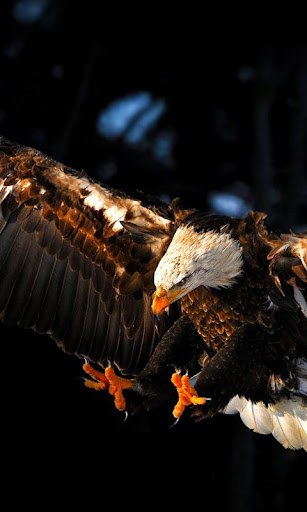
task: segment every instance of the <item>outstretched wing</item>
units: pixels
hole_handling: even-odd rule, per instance
[[[94,361],[104,362],[108,359],[113,360],[124,373],[134,373],[144,366],[161,334],[163,318],[157,323],[150,310],[151,295],[154,290],[153,273],[171,238],[175,227],[175,216],[171,207],[160,212],[133,199],[118,191],[99,185],[83,173],[79,173],[53,160],[36,150],[18,145],[0,137],[0,320],[48,334],[67,352],[85,356]]]
[[[303,233],[296,233],[284,234],[269,241],[271,246],[271,250],[268,256],[270,263],[269,269],[273,282],[273,288],[270,296],[274,303],[278,305],[282,316],[283,322],[291,331],[294,337],[301,346],[303,352],[307,357],[307,340],[306,336],[307,328],[307,232]]]

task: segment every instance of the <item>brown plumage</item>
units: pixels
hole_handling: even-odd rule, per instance
[[[271,284],[267,269],[267,257],[269,250],[268,234],[264,225],[264,215],[257,213],[250,213],[246,218],[236,221],[232,220],[231,225],[226,226],[232,237],[240,242],[244,259],[244,272],[240,280],[240,286],[218,291],[209,290],[204,286],[200,286],[182,298],[182,309],[190,317],[208,346],[215,351],[219,350],[239,327],[246,323],[250,324],[259,323],[268,328],[272,326],[274,319],[273,310],[268,308],[268,299]]]
[[[195,389],[203,396],[211,398],[206,404],[193,408],[199,417],[208,417],[219,411],[230,412],[239,411],[244,422],[251,428],[262,433],[271,432],[285,446],[306,449],[307,423],[304,397],[307,393],[307,233],[279,236],[267,232],[264,213],[251,212],[242,219],[206,215],[201,212],[182,209],[177,199],[167,206],[150,198],[134,199],[122,192],[102,185],[33,149],[20,146],[0,136],[0,317],[2,321],[49,334],[63,350],[106,366],[110,360],[121,373],[133,375],[132,388],[125,391],[129,411],[142,405],[149,408],[168,400],[174,400],[174,389],[170,383],[171,373],[177,368],[199,374],[195,381]],[[285,416],[286,428],[275,426],[281,410]],[[247,414],[247,404],[253,418],[266,418],[255,425]]]
[[[1,243],[1,318],[4,322],[13,323],[42,332],[48,332],[64,350],[103,363],[110,358],[126,373],[135,373],[143,366],[163,332],[163,321],[156,322],[150,311],[150,297],[154,290],[153,273],[169,242],[177,221],[176,204],[164,208],[162,215],[154,206],[143,207],[141,201],[132,199],[120,192],[100,186],[85,175],[68,168],[33,149],[23,147],[0,138],[0,199],[2,215],[0,221]],[[135,235],[135,221],[138,229]]]

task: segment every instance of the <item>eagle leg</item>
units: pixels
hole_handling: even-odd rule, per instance
[[[132,386],[132,381],[118,376],[115,372],[111,365],[107,366],[104,373],[96,370],[88,363],[83,364],[83,370],[95,380],[85,379],[85,386],[97,390],[104,390],[108,389],[109,393],[114,397],[114,403],[116,408],[120,411],[124,411],[126,408],[126,402],[123,393],[123,389],[130,389]]]
[[[172,407],[176,399],[176,390],[170,379],[176,367],[194,373],[199,370],[199,360],[203,355],[206,350],[204,342],[191,321],[186,315],[182,315],[167,331],[163,336],[146,365],[138,375],[133,378],[133,385],[132,392],[127,397],[127,404],[129,409],[133,413],[143,408],[147,411],[156,409],[163,405]]]
[[[178,400],[173,410],[173,416],[178,420],[183,413],[186,406],[193,405],[202,405],[206,403],[206,398],[202,397],[199,397],[197,392],[191,384],[189,378],[187,374],[181,376],[179,372],[174,372],[171,378],[171,381],[177,389],[178,395]]]

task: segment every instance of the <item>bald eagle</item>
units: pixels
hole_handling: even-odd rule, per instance
[[[86,382],[90,388],[109,389],[119,410],[158,407],[166,401],[174,402],[174,418],[179,418],[188,404],[197,420],[212,416],[219,412],[230,414],[238,412],[246,426],[259,433],[271,433],[286,448],[307,450],[307,233],[272,234],[267,231],[264,214],[252,211],[242,218],[208,215],[200,211],[182,208],[176,199],[169,206],[144,195],[133,197],[91,180],[84,172],[77,172],[36,150],[16,144],[0,136],[0,317],[3,322],[49,334],[64,351],[85,358],[84,370],[90,377]]]

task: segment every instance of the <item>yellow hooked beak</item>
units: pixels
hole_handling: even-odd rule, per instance
[[[166,290],[159,286],[154,293],[153,296],[152,306],[151,306],[153,314],[158,315],[162,313],[171,303],[175,301],[181,296],[185,294],[186,289],[173,289],[167,292]]]

